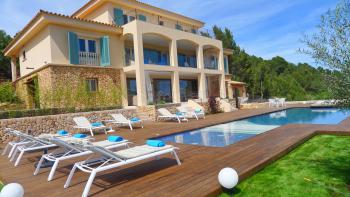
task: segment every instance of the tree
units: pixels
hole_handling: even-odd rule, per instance
[[[3,51],[5,48],[11,41],[12,40],[11,36],[7,35],[5,31],[1,30],[0,31],[0,78],[2,73],[4,74],[4,77],[8,78],[6,79],[11,79],[11,65],[10,60],[9,58],[4,56]]]
[[[243,81],[247,84],[248,92],[251,99],[265,99],[273,97],[284,97],[290,100],[321,99],[326,99],[330,97],[329,89],[325,86],[324,74],[334,75],[334,72],[327,69],[316,69],[306,63],[297,65],[290,63],[283,58],[278,56],[273,58],[270,60],[265,60],[262,58],[247,54],[244,49],[241,49],[234,39],[233,33],[227,28],[223,29],[217,26],[213,27],[214,38],[223,41],[223,48],[228,48],[233,50],[233,54],[229,59],[229,68],[230,72],[233,76],[233,80]]]
[[[338,4],[335,9],[329,11],[322,15],[320,23],[317,28],[319,30],[315,33],[310,35],[305,35],[301,41],[309,48],[305,49],[300,49],[301,52],[311,56],[318,63],[335,71],[336,74],[333,72],[326,74],[333,98],[337,100],[339,105],[346,106],[350,106],[350,0],[341,0]]]

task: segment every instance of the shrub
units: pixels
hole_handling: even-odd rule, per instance
[[[0,83],[0,103],[17,103],[19,100],[16,94],[15,89],[10,82]]]

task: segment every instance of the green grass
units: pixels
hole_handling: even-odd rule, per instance
[[[1,191],[4,185],[0,180],[0,191]]]
[[[256,197],[265,196],[271,197],[278,196],[308,197],[339,196],[350,196],[350,192],[347,185],[350,184],[350,137],[342,136],[320,135],[313,138],[287,155],[241,183],[237,187],[233,192],[223,192],[219,197],[227,197],[233,193],[235,197],[242,196],[252,196]]]

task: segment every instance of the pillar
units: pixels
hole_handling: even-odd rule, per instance
[[[171,80],[172,86],[172,97],[173,103],[179,103],[181,102],[180,93],[180,86],[179,73],[178,71],[174,71],[172,74]]]
[[[199,69],[204,69],[204,61],[203,50],[203,46],[201,45],[199,45],[197,49],[197,65]]]
[[[203,71],[198,77],[198,85],[199,83],[198,94],[199,98],[202,99],[203,102],[207,101],[207,93],[206,80],[206,76]]]
[[[220,98],[226,98],[226,89],[225,78],[225,74],[222,74],[222,76],[221,74],[219,78],[220,82]]]
[[[178,67],[178,61],[177,46],[177,42],[176,40],[172,40],[171,42],[170,49],[170,65],[176,67]]]
[[[15,81],[17,78],[17,58],[15,57],[11,57],[11,69],[12,77],[12,81]]]
[[[143,106],[147,105],[146,85],[145,78],[144,62],[143,47],[143,42],[142,33],[138,31],[133,35],[134,50],[135,56],[135,68],[136,74],[135,72],[136,77],[137,95],[137,105],[139,106]]]
[[[233,89],[232,85],[228,83],[227,86],[227,88],[228,92],[227,90],[228,95],[227,95],[229,99],[233,99]]]

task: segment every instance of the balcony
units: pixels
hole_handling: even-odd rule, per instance
[[[84,65],[99,66],[100,64],[100,55],[98,53],[86,52],[79,52],[79,64]]]

